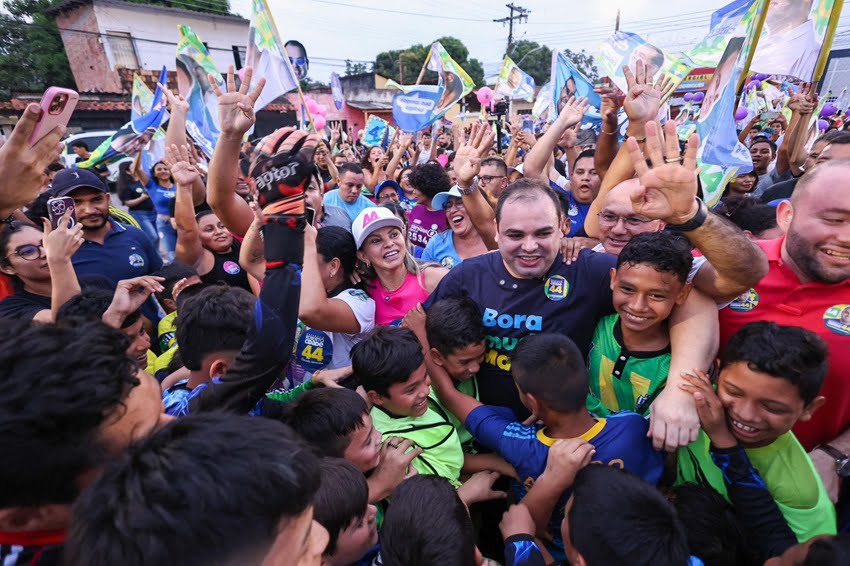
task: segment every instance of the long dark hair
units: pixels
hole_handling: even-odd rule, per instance
[[[318,230],[316,239],[317,251],[326,263],[331,261],[335,258],[339,258],[344,277],[343,289],[352,288],[351,276],[355,269],[357,258],[357,250],[355,241],[351,233],[341,227],[335,226],[327,226]]]
[[[153,182],[158,184],[156,177],[154,173],[156,166],[162,164],[168,168],[164,161],[160,160],[152,165],[149,172],[149,177]],[[172,184],[174,184],[174,180],[169,168],[169,179]]]

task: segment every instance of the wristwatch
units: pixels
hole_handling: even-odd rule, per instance
[[[457,188],[459,192],[466,196],[470,195],[474,193],[478,190],[478,183],[476,178],[468,188],[464,188],[457,184],[453,188]]]
[[[702,226],[705,222],[708,216],[708,209],[704,202],[700,198],[696,197],[696,200],[698,204],[698,210],[695,216],[688,221],[682,224],[668,224],[667,226],[672,229],[684,232],[692,231]]]
[[[835,471],[838,476],[844,478],[850,477],[850,457],[839,450],[827,444],[823,444],[816,447],[827,454],[835,460]]]

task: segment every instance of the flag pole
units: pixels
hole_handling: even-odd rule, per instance
[[[430,61],[432,55],[433,47],[430,47],[428,53],[428,54],[415,83],[415,85],[419,85],[423,79],[425,73],[427,69],[427,66]]]
[[[261,3],[265,11],[269,17],[269,21],[274,30],[275,38],[282,52],[282,58],[285,64],[289,69],[292,75],[298,79],[297,74],[295,73],[284,47],[280,33],[273,15],[266,0],[254,0]],[[305,97],[300,85],[300,79],[296,83],[297,90],[302,107],[302,116],[305,112],[313,133],[318,133],[314,123],[311,113],[307,107]]]
[[[837,27],[842,11],[844,0],[835,0],[832,9],[817,64],[812,78],[812,82],[819,82],[822,78],[826,68],[829,59],[829,55],[832,47]]]
[[[759,0],[762,5],[761,13],[754,24],[755,27],[749,52],[740,76],[738,82],[736,93],[736,99],[740,96],[753,59],[756,51],[757,47],[765,22],[769,7],[769,0]]]

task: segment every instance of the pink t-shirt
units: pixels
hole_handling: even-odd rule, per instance
[[[408,273],[404,282],[400,288],[391,292],[386,291],[377,279],[368,288],[369,295],[375,302],[375,325],[383,325],[398,326],[405,315],[419,303],[424,303],[429,296],[428,291],[424,289],[415,275]]]
[[[428,210],[425,205],[419,204],[413,208],[409,215],[409,228],[408,237],[411,244],[419,249],[415,256],[419,257],[431,238],[438,233],[448,229],[448,223],[446,217],[446,212],[442,210],[436,211]]]

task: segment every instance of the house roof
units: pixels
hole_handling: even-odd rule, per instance
[[[154,9],[161,12],[169,12],[181,14],[185,14],[200,15],[206,17],[242,22],[248,22],[248,20],[236,14],[228,15],[216,14],[156,4],[156,3],[145,4],[120,0],[64,0],[44,11],[45,15],[53,17],[65,12],[71,11],[81,6],[95,3],[137,9],[142,8]]]
[[[132,103],[128,100],[112,99],[100,99],[95,95],[82,95],[76,107],[75,112],[130,112]],[[41,94],[31,93],[33,94],[22,94],[5,101],[0,101],[0,110],[19,112],[23,112],[28,105],[40,101]],[[289,112],[294,110],[293,106],[285,101],[270,103],[259,112]]]

